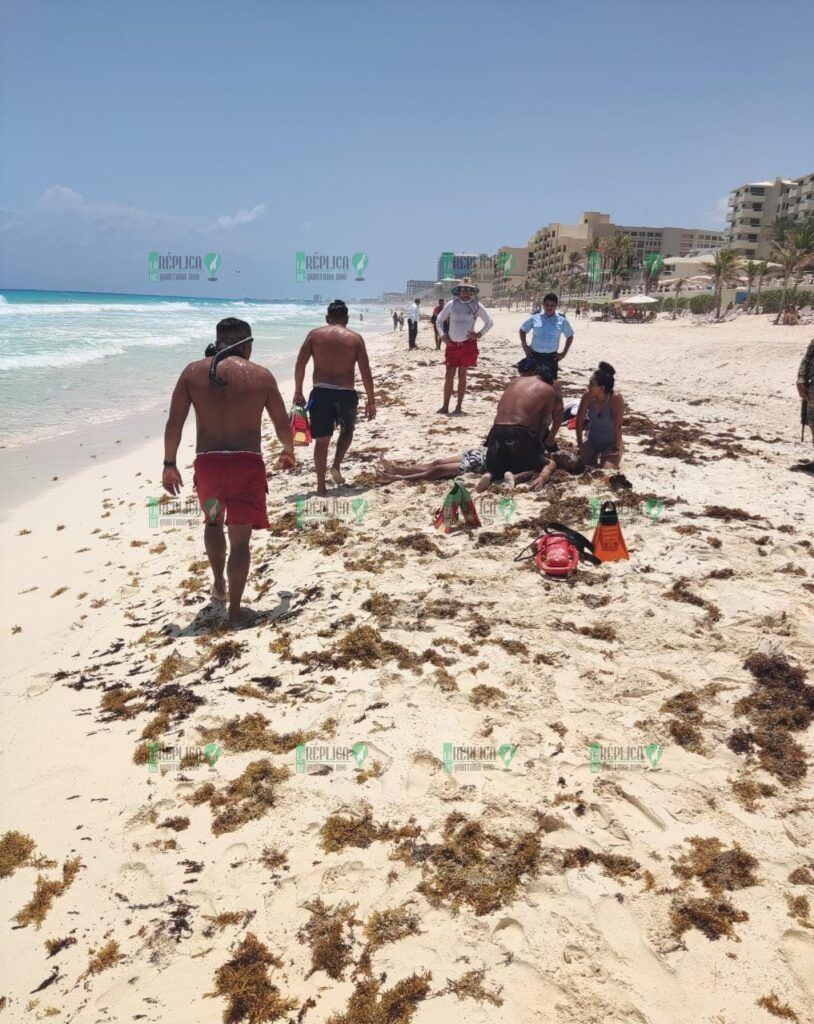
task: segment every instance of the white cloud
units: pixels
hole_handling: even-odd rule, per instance
[[[217,218],[214,226],[224,229],[230,229],[236,226],[253,222],[261,216],[265,212],[266,206],[264,202],[256,205],[249,210],[239,210],[232,216],[224,215]]]
[[[167,226],[179,229],[206,232],[218,229],[227,230],[250,223],[262,216],[266,209],[265,203],[257,204],[250,209],[242,209],[231,215],[221,215],[213,220],[152,213],[136,207],[107,202],[97,202],[89,200],[75,189],[59,184],[48,187],[37,202],[38,210],[49,213],[78,215],[103,227],[124,224],[134,227],[146,227]]]
[[[707,222],[711,227],[720,229],[725,226],[728,209],[728,194],[717,200],[713,209],[706,214]]]

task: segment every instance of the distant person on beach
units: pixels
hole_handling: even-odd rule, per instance
[[[444,306],[437,318],[442,341],[445,345],[445,377],[442,407],[437,412],[441,414],[449,414],[449,404],[453,393],[456,370],[458,378],[456,409],[451,415],[461,415],[466,389],[468,368],[476,367],[479,353],[478,342],[493,325],[493,320],[477,298],[478,289],[465,277],[461,283],[452,288],[453,299]],[[481,331],[475,331],[475,323],[479,317],[483,324]]]
[[[814,338],[810,341],[799,367],[797,378],[797,390],[801,401],[807,403],[805,423],[809,428],[814,443]],[[798,463],[794,468],[808,472],[814,472],[814,461]]]
[[[197,430],[193,484],[205,515],[204,542],[213,575],[212,597],[216,601],[225,601],[227,596],[224,571],[228,580],[229,622],[235,626],[253,621],[256,613],[240,605],[250,566],[250,541],[252,530],[268,528],[266,470],[261,454],[261,425],[264,409],[268,412],[283,449],[278,467],[290,470],[295,464],[293,440],[288,416],[273,375],[264,366],[250,362],[253,342],[250,324],[230,317],[217,324],[215,344],[208,347],[206,358],[190,363],[181,374],[173,392],[165,433],[165,452],[162,482],[166,491],[178,496],[183,482],[175,461],[190,406],[196,410]],[[224,518],[229,537],[229,557],[224,532]]]
[[[398,326],[400,331],[403,331],[404,323],[404,317],[403,313],[399,310],[398,317]]]
[[[439,297],[432,311],[431,320],[435,339],[436,349],[440,351],[441,345],[441,337],[438,330],[437,323],[437,319],[444,306],[443,300]]]
[[[398,313],[394,310],[390,312],[392,312],[393,327],[394,333],[397,329],[398,325]]]
[[[420,314],[419,310],[420,304],[420,298],[416,297],[408,309],[407,315],[408,319],[408,347],[411,349],[418,348],[416,344]]]
[[[623,449],[622,428],[624,413],[624,397],[615,390],[615,370],[609,363],[601,361],[589,380],[588,387],[581,400],[576,414],[576,436],[580,459],[585,466],[602,468],[608,466],[620,468]],[[587,437],[584,427],[587,418]]]
[[[338,426],[339,433],[330,474],[335,484],[342,485],[341,464],[352,442],[357,417],[358,395],[355,389],[355,371],[358,366],[367,398],[365,412],[367,420],[376,416],[373,380],[364,341],[361,335],[348,328],[348,308],[342,300],[334,300],[328,307],[325,326],[312,330],[307,336],[296,360],[294,405],[305,405],[303,387],[306,364],[313,357],[313,386],[307,407],[315,446],[314,453],[318,495],[326,496],[326,472],[328,447],[334,431]]]

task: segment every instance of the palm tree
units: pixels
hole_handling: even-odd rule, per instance
[[[673,320],[676,318],[680,293],[684,288],[687,282],[687,278],[681,277],[674,281],[674,290],[675,294],[674,299],[674,305],[672,315]]]
[[[720,249],[714,256],[713,261],[709,266],[709,271],[713,279],[716,315],[716,320],[720,320],[720,310],[722,298],[722,292],[725,285],[734,284],[740,270],[740,258],[734,250],[728,249]]]
[[[757,280],[757,287],[754,305],[755,311],[758,308],[761,291],[764,278],[769,272],[769,267],[766,261],[757,262],[757,268],[756,272]],[[747,313],[752,312],[747,305]],[[748,304],[748,295],[747,297],[747,302]]]
[[[754,282],[759,273],[761,264],[757,261],[752,260],[748,260],[745,265],[744,270],[747,282],[747,291],[744,306],[748,313],[751,293]]]
[[[783,286],[780,304],[774,324],[778,324],[785,308],[789,282],[794,277],[793,295],[804,271],[810,268],[814,262],[814,216],[809,216],[805,221],[795,222],[787,218],[778,218],[773,229],[774,242],[771,253],[780,265],[779,274],[783,279]]]
[[[609,264],[612,287],[612,295],[614,299],[618,298],[621,288],[620,281],[622,277],[632,269],[632,238],[628,235],[615,235],[608,242],[605,248],[605,256]]]

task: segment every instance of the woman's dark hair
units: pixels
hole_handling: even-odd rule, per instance
[[[606,392],[610,393],[614,390],[615,374],[615,369],[608,363],[603,361],[598,364],[598,368],[594,371],[593,378],[597,385],[603,387]]]

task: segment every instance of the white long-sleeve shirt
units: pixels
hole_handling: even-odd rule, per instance
[[[480,336],[484,336],[493,325],[493,321],[488,312],[478,300],[474,298],[466,302],[456,297],[446,304],[437,319],[437,325],[440,331],[447,334],[453,342],[462,342],[467,340],[469,332],[474,330],[475,321],[480,317],[483,323]],[[447,320],[449,320],[448,329],[444,330]]]
[[[408,319],[414,322],[418,323],[419,319],[419,307],[415,302],[410,305],[408,309],[407,314]]]

